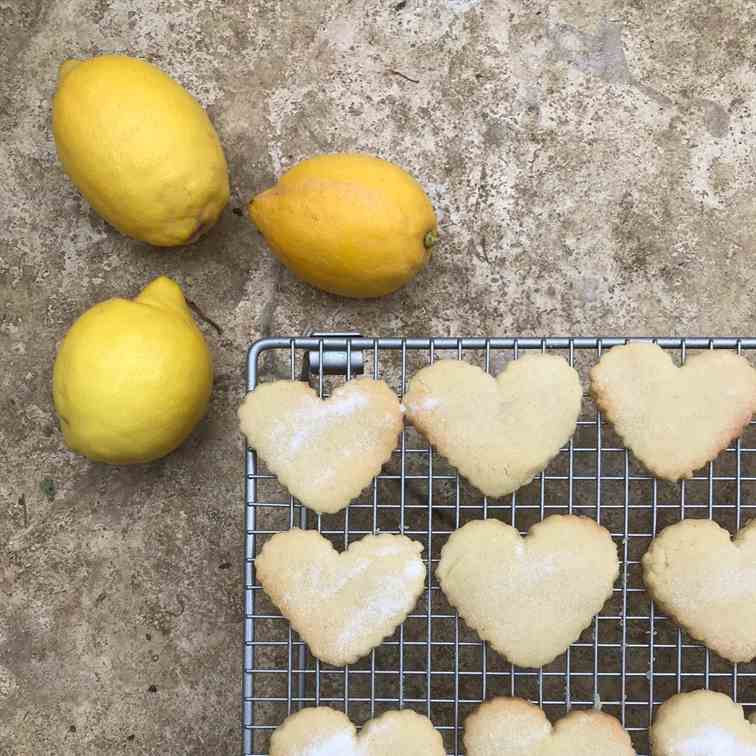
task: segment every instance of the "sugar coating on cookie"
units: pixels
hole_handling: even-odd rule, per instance
[[[684,520],[666,528],[654,539],[642,560],[644,582],[650,594],[658,604],[693,636],[726,659],[733,662],[747,662],[756,657],[756,520],[752,521],[732,539],[728,531],[710,520]]]
[[[743,708],[726,695],[718,692],[701,690],[674,696],[664,703],[658,710],[650,731],[651,756],[756,756],[756,724],[745,719]]]
[[[660,478],[672,481],[691,477],[694,471],[715,458],[731,441],[739,436],[756,411],[756,371],[745,358],[729,351],[709,351],[693,356],[680,368],[675,365],[670,355],[657,345],[645,342],[635,342],[610,349],[591,371],[591,393],[624,442],[649,471]]]
[[[553,515],[534,525],[525,539],[514,528],[498,520],[473,521],[453,533],[443,548],[436,574],[445,595],[468,625],[472,628],[497,651],[515,664],[524,667],[537,667],[551,662],[575,641],[611,595],[619,572],[617,549],[608,531],[589,518],[566,515]]]
[[[367,723],[359,735],[348,717],[343,713],[327,707],[304,709],[289,716],[273,734],[271,741],[270,756],[446,756],[442,737],[427,718],[411,710],[390,711]]]
[[[350,544],[346,552],[338,553],[327,539],[316,531],[295,529],[274,535],[266,544],[255,561],[256,576],[265,591],[309,647],[314,656],[336,666],[354,662],[366,655],[401,624],[413,608],[424,588],[426,568],[421,556],[423,545],[404,536],[391,534],[369,535]]]
[[[441,360],[417,372],[410,381],[408,391],[403,400],[408,418],[418,429],[471,483],[487,496],[503,496],[528,483],[543,470],[574,433],[582,402],[582,390],[577,372],[560,356],[537,353],[510,362],[495,379],[478,367],[460,360]]]
[[[615,718],[595,710],[574,710],[552,726],[540,708],[521,699],[501,697],[482,704],[465,722],[464,744],[467,756],[635,756],[635,752],[629,735]]]
[[[269,468],[295,497],[311,509],[324,513],[338,512],[367,487],[391,456],[403,424],[402,410],[398,398],[385,382],[361,376],[339,386],[327,400],[321,400],[313,388],[301,381],[278,381],[261,385],[247,395],[238,411],[241,431]]]

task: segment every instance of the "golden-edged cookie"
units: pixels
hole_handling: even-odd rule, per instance
[[[756,371],[745,358],[728,351],[709,351],[691,357],[682,368],[675,365],[670,355],[656,345],[645,342],[635,342],[610,349],[591,371],[591,393],[626,445],[649,471],[660,478],[672,481],[691,477],[694,471],[715,458],[734,439],[740,435],[756,410]]]
[[[725,694],[704,690],[674,695],[659,708],[650,731],[651,756],[756,756],[756,715],[752,716],[750,724],[744,717],[744,709]]]
[[[582,391],[577,372],[560,356],[537,353],[509,362],[504,371],[494,378],[476,366],[457,360],[442,360],[422,369],[413,376],[403,401],[408,418],[442,455],[486,496],[503,496],[526,484],[542,471],[574,433],[581,406]]]
[[[644,582],[650,594],[661,608],[694,637],[731,662],[747,662],[756,657],[756,520],[752,521],[732,539],[728,531],[710,520],[684,520],[664,529],[652,542],[642,561]]]
[[[446,756],[442,737],[427,718],[411,710],[390,711],[368,722],[358,736],[354,726],[345,714],[327,707],[304,709],[288,717],[272,735],[270,756]]]
[[[275,535],[266,543],[255,562],[256,576],[265,591],[309,647],[314,656],[333,665],[351,664],[367,654],[400,625],[415,605],[424,587],[426,568],[421,556],[423,545],[404,536],[388,534],[370,535],[351,543],[346,551],[338,553],[328,540],[316,531],[293,529]]]
[[[473,521],[453,533],[443,548],[436,574],[445,595],[468,625],[496,650],[518,666],[535,667],[549,663],[576,641],[610,596],[619,573],[617,549],[608,531],[591,519],[569,515],[553,515],[534,525],[524,539],[516,529],[497,520]]]
[[[615,718],[595,710],[574,710],[552,726],[540,708],[521,699],[501,697],[482,704],[465,722],[464,742],[467,756],[636,756],[629,735]]]
[[[261,385],[247,395],[238,412],[242,432],[270,469],[290,492],[304,504],[317,512],[332,513],[342,509],[368,485],[391,455],[403,425],[402,409],[398,399],[385,382],[361,376],[337,388],[327,400],[322,400],[308,384],[298,381],[278,381]]]

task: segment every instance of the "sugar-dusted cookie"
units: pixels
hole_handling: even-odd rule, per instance
[[[338,553],[328,541],[316,531],[295,529],[274,535],[264,546],[255,563],[257,577],[265,591],[309,647],[314,656],[333,665],[351,664],[367,654],[400,625],[413,608],[423,590],[426,570],[421,554],[424,546],[404,536],[388,534],[370,535],[350,544],[346,552]]]
[[[734,439],[740,435],[756,410],[756,371],[745,358],[729,351],[708,351],[691,357],[681,369],[675,365],[670,355],[656,345],[645,342],[635,342],[609,350],[591,371],[591,393],[624,442],[649,471],[659,478],[673,481],[691,477],[694,471],[713,459]]]
[[[659,708],[650,731],[651,751],[652,756],[756,756],[756,715],[752,716],[750,724],[744,717],[744,709],[725,694],[704,690],[674,695]]]
[[[295,497],[315,511],[329,514],[341,510],[368,485],[391,455],[403,425],[401,406],[397,397],[384,382],[362,377],[343,384],[324,402],[308,384],[297,381],[278,381],[261,385],[247,395],[239,410],[241,430],[271,470]]]
[[[595,710],[574,710],[552,726],[541,709],[521,699],[501,697],[482,704],[465,722],[464,742],[467,756],[635,756],[635,752],[629,735],[615,718]]]
[[[270,756],[446,756],[442,737],[427,718],[411,710],[390,711],[373,720],[369,721],[358,735],[354,726],[344,713],[326,707],[304,709],[288,717],[274,733],[271,740]]]
[[[611,595],[619,570],[617,550],[608,531],[591,519],[569,515],[553,515],[534,525],[524,539],[517,530],[497,520],[473,521],[453,533],[443,548],[436,573],[443,591],[465,622],[495,649],[516,665],[532,668],[549,663],[578,638]]]
[[[733,662],[747,662],[756,657],[756,519],[738,532],[733,542],[728,531],[710,520],[684,520],[664,529],[652,542],[642,561],[644,582],[650,594],[658,604],[693,636],[726,659]]]
[[[404,400],[407,416],[418,429],[471,483],[488,496],[503,496],[526,484],[542,471],[574,432],[582,401],[582,391],[577,372],[560,356],[537,353],[510,362],[495,379],[476,366],[457,360],[441,360],[421,370],[412,377]]]

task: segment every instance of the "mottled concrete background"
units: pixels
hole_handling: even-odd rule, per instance
[[[246,345],[262,335],[349,328],[372,334],[754,334],[755,326],[756,5],[746,0],[561,0],[413,0],[378,2],[367,0],[0,0],[0,503],[0,754],[232,754],[238,751],[240,660],[241,455],[235,420]],[[162,252],[119,236],[91,211],[59,169],[50,133],[50,106],[58,66],[66,57],[120,51],[148,58],[171,73],[206,105],[224,143],[232,174],[233,201],[216,229],[192,248]],[[50,402],[51,368],[57,344],[75,317],[99,299],[132,294],[160,272],[173,276],[222,331],[204,328],[217,362],[217,381],[209,415],[184,449],[153,465],[124,470],[93,464],[64,450]],[[323,294],[296,281],[275,262],[252,226],[236,210],[295,160],[327,150],[370,150],[410,168],[427,188],[440,215],[443,239],[428,270],[402,292],[380,302],[352,302]]]

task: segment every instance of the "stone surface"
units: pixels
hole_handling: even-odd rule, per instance
[[[0,407],[0,754],[238,753],[241,617],[242,465],[234,411],[242,396],[245,347],[258,337],[350,328],[371,335],[754,334],[755,326],[756,5],[745,0],[714,0],[705,3],[602,0],[406,0],[402,2],[282,0],[0,0]],[[206,105],[224,143],[232,174],[233,200],[218,227],[191,248],[160,252],[120,236],[89,208],[59,168],[50,131],[50,105],[58,66],[66,57],[118,51],[149,58],[177,78]],[[154,275],[172,275],[223,332],[204,326],[218,366],[210,414],[184,448],[162,461],[144,467],[112,468],[89,462],[65,450],[50,403],[51,368],[58,342],[75,317],[92,304],[113,295],[132,295]],[[359,302],[330,297],[299,282],[277,264],[239,208],[290,164],[313,153],[331,150],[370,150],[408,167],[426,186],[439,213],[443,239],[428,270],[413,284],[381,302]]]

